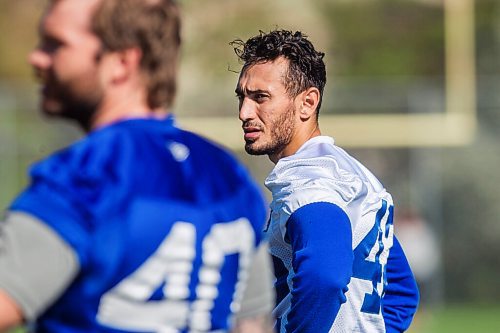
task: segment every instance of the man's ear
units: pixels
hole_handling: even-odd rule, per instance
[[[299,104],[298,109],[301,120],[307,120],[312,117],[316,115],[316,110],[318,106],[321,95],[318,88],[314,87],[310,87],[300,94]]]
[[[142,53],[139,48],[130,48],[118,51],[110,52],[106,57],[104,61],[108,62],[108,72],[110,76],[110,81],[113,83],[121,83],[135,76],[140,74],[140,64]]]

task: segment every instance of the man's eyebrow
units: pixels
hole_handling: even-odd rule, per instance
[[[238,95],[242,95],[246,94],[249,95],[253,95],[265,93],[269,93],[268,91],[260,89],[253,90],[249,89],[242,89],[241,87],[237,87],[234,92]]]

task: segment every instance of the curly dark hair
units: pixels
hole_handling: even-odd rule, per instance
[[[240,39],[236,39],[230,43],[239,59],[244,63],[241,71],[243,72],[253,65],[270,61],[273,61],[279,57],[283,57],[289,60],[289,67],[284,79],[284,84],[287,91],[291,97],[296,97],[298,94],[311,87],[316,87],[320,92],[320,100],[316,111],[319,115],[324,87],[326,83],[326,68],[323,59],[325,53],[316,51],[312,43],[308,40],[306,35],[299,31],[295,32],[279,29],[266,33],[260,30],[260,34],[249,39],[245,42]]]

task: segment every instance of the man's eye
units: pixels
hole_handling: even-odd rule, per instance
[[[41,41],[39,48],[48,53],[53,53],[59,49],[63,44],[62,42],[56,39],[52,38],[43,38]]]

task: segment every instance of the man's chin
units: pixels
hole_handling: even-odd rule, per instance
[[[253,155],[266,155],[267,153],[268,152],[264,149],[260,149],[257,147],[255,147],[252,143],[248,143],[246,144],[245,145],[245,150],[248,154]]]
[[[46,99],[41,100],[41,109],[44,114],[50,116],[59,116],[63,113],[61,104],[55,101]]]

